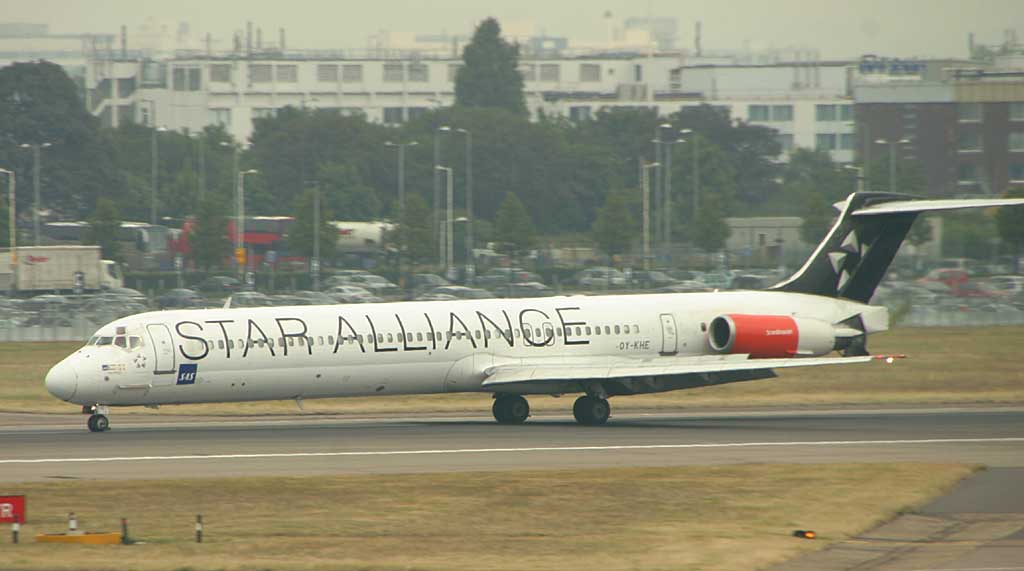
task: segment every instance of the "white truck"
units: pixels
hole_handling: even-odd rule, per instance
[[[92,291],[123,286],[123,277],[119,266],[115,261],[102,259],[100,246],[82,246],[58,245],[48,246],[16,247],[17,271],[12,273],[12,257],[10,249],[0,249],[0,291],[9,291],[13,289],[21,293]]]

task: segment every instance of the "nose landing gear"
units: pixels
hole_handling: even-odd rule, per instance
[[[83,407],[83,414],[90,414],[87,425],[90,432],[104,432],[109,430],[109,420],[107,416],[109,413],[109,407],[102,405],[96,405],[89,407],[90,406]]]

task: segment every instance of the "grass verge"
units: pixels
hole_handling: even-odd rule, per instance
[[[615,411],[667,408],[865,404],[1024,403],[1024,368],[1019,366],[1019,349],[1024,341],[1024,326],[974,328],[903,328],[873,336],[870,347],[875,354],[904,353],[910,357],[891,366],[880,363],[779,371],[781,378],[690,390],[613,399]],[[75,349],[76,343],[20,343],[0,345],[0,410],[23,412],[72,412],[72,407],[48,395],[42,383],[47,369]],[[313,400],[304,402],[307,413],[482,412],[490,409],[490,394],[401,396]],[[143,414],[295,414],[297,409],[292,401],[168,406],[156,413],[133,408]],[[531,398],[533,410],[571,410],[571,399]]]
[[[757,465],[720,467],[636,468],[559,471],[145,481],[93,481],[20,484],[7,492],[28,494],[30,523],[23,527],[23,537],[64,529],[68,510],[76,512],[82,530],[116,532],[120,516],[128,517],[131,534],[147,544],[131,546],[78,546],[29,543],[3,546],[3,568],[13,571],[98,569],[151,571],[189,569],[225,570],[410,569],[476,570],[481,569],[679,569],[724,570],[761,568],[857,533],[944,492],[973,469],[962,465],[889,464]],[[789,537],[792,528],[815,528],[822,541],[810,542]],[[193,543],[193,522],[196,513],[203,513],[206,533],[203,544]]]

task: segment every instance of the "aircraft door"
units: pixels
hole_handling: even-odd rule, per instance
[[[677,353],[678,338],[675,320],[673,314],[661,314],[660,319],[662,334],[662,340],[661,355],[671,355]]]
[[[167,326],[163,324],[148,324],[146,328],[152,342],[154,357],[153,373],[158,375],[171,373],[175,373],[175,356],[172,336]],[[170,377],[154,383],[155,384],[174,384],[174,378]]]

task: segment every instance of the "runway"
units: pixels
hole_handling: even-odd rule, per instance
[[[402,416],[352,419],[328,417],[222,419],[195,417],[112,415],[112,431],[100,434],[87,433],[81,415],[0,415],[0,481],[51,481],[57,479],[149,479],[194,477],[467,471],[630,466],[711,465],[746,463],[849,463],[906,461],[974,463],[997,467],[1024,467],[1024,408],[931,408],[927,409],[863,409],[627,414],[617,415],[604,427],[583,427],[563,415],[537,416],[520,426],[499,426],[488,416]]]

